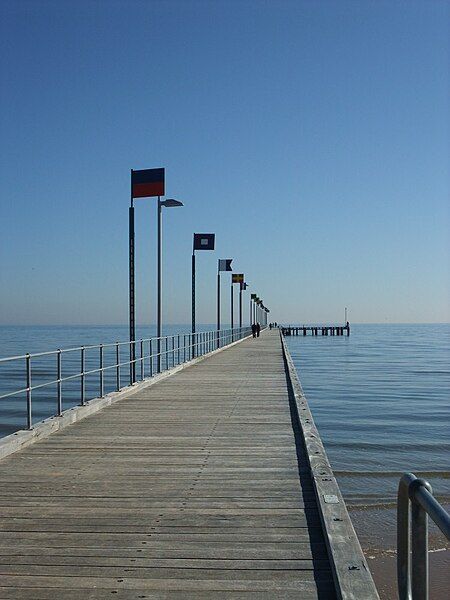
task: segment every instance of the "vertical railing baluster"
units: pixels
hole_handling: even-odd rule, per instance
[[[411,563],[411,582],[412,598],[415,600],[428,600],[429,578],[428,549],[428,517],[426,513],[414,497],[412,502],[411,511],[411,538],[412,542]]]
[[[141,381],[144,380],[145,371],[144,370],[144,343],[142,339],[140,341],[140,348],[141,376]]]
[[[100,344],[99,349],[99,391],[100,397],[101,399],[104,395],[104,373],[103,369],[104,355],[104,351],[103,346],[104,345]]]
[[[31,357],[29,353],[27,353],[26,358],[26,386],[27,390],[26,394],[27,404],[27,429],[30,430],[32,429],[32,399],[31,380],[32,382],[31,375]]]
[[[116,344],[116,388],[118,392],[120,389],[121,384],[120,377],[120,346],[118,342]]]
[[[57,352],[57,416],[61,416],[63,408],[62,407],[62,384],[61,380],[62,376],[62,356],[61,349],[58,349]]]
[[[168,352],[169,346],[168,341],[168,337],[166,337],[165,340],[165,363],[166,371],[168,368]]]
[[[80,387],[81,405],[84,406],[85,404],[85,352],[85,348],[84,345],[81,349],[81,378]]]
[[[177,363],[180,364],[181,359],[180,354],[181,350],[180,345],[180,334],[178,334],[177,342],[178,354],[178,358]]]

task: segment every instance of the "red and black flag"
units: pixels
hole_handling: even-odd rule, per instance
[[[218,270],[221,271],[232,271],[232,269],[231,264],[233,259],[219,259],[218,262]]]
[[[161,196],[165,195],[165,168],[155,168],[157,169],[136,170],[132,170],[131,174],[132,194],[133,198]]]
[[[244,281],[244,274],[238,273],[234,273],[232,276],[232,283],[241,283],[241,285]]]
[[[214,250],[215,246],[215,234],[200,234],[194,233],[193,248],[195,250]]]

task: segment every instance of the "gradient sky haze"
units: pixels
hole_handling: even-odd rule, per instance
[[[198,322],[214,322],[217,258],[232,258],[235,271],[245,273],[251,291],[258,293],[279,323],[342,321],[346,305],[352,322],[450,322],[449,277],[449,170],[450,160],[449,77],[450,2],[438,1],[198,1],[43,1],[3,0],[0,4],[0,125],[2,144],[0,171],[0,324],[110,324],[128,322],[128,211],[131,168],[166,167],[166,194],[184,201],[185,207],[164,212],[164,320],[170,324],[190,321],[190,260],[193,232],[216,232],[216,252],[198,254]],[[136,200],[137,238],[137,320],[141,323],[155,322],[156,199]],[[224,273],[223,320],[227,321],[229,290]]]

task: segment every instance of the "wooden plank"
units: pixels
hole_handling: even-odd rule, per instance
[[[298,451],[292,424],[282,346],[277,332],[265,333],[257,340],[247,340],[151,386],[140,386],[111,406],[0,461],[0,598],[65,598],[194,598],[335,598],[334,583],[307,456]]]

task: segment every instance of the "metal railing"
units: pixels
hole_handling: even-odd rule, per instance
[[[428,514],[447,539],[450,539],[450,516],[433,496],[431,486],[426,480],[418,478],[413,474],[407,472],[401,478],[399,483],[397,509],[397,575],[399,600],[428,600],[429,578],[428,553]]]
[[[125,369],[129,385],[152,377],[164,371],[242,339],[251,333],[251,327],[243,327],[223,330],[214,330],[143,339],[132,342],[118,342],[106,344],[92,345],[10,357],[0,359],[0,369],[6,366],[8,371],[0,380],[23,381],[22,385],[0,395],[0,400],[25,395],[26,403],[26,429],[33,429],[33,398],[36,391],[46,388],[53,388],[56,411],[46,416],[61,416],[63,411],[63,393],[65,386],[76,381],[79,386],[76,392],[72,387],[70,395],[72,407],[78,402],[83,407],[86,403],[86,384],[89,377],[91,382],[89,399],[105,396],[105,380],[107,379],[111,391],[120,391],[123,387]],[[92,386],[92,376],[98,378]]]

